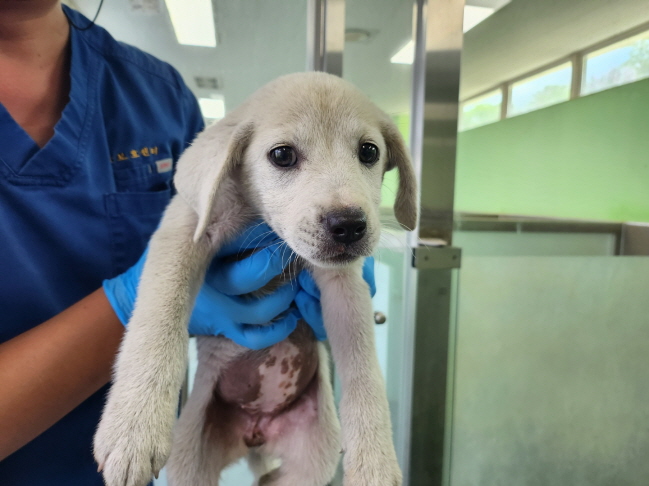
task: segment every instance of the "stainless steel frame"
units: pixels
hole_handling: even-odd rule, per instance
[[[420,179],[425,191],[421,191],[421,218],[418,236],[439,238],[450,244],[452,240],[453,208],[460,74],[460,58],[463,38],[462,27],[464,0],[430,0],[420,8],[425,21],[421,28],[425,29],[425,57],[421,58],[421,50],[415,61],[415,97],[413,107],[413,146],[421,140]],[[421,131],[421,136],[414,130]]]
[[[451,339],[454,278],[453,268],[459,267],[460,255],[458,249],[448,248],[452,244],[454,187],[459,99],[460,65],[463,36],[463,22],[464,0],[418,0],[416,4],[416,50],[414,74],[411,141],[413,157],[421,185],[421,216],[417,237],[411,244],[415,257],[407,291],[409,295],[412,315],[406,324],[407,342],[404,356],[412,355],[412,374],[403,381],[410,384],[410,420],[407,464],[404,468],[404,484],[434,486],[443,484],[445,465],[445,437],[447,418],[447,393],[449,370],[449,343]],[[433,238],[440,247],[428,246],[424,250],[419,243],[428,238]],[[408,324],[414,328],[408,332]]]
[[[342,77],[342,66],[345,30],[345,0],[309,0],[307,6],[307,70],[323,71]]]
[[[547,218],[521,217],[506,215],[494,215],[463,213],[458,213],[455,219],[454,226],[456,231],[479,231],[529,233],[595,233],[612,235],[615,239],[615,255],[624,256],[632,256],[649,255],[649,224],[629,222],[625,223]]]
[[[413,266],[419,270],[436,270],[460,268],[461,264],[461,248],[447,246],[445,247],[439,247],[421,245],[413,250]]]
[[[620,251],[621,255],[637,256],[642,255],[649,256],[649,224],[645,223],[626,223],[622,225]]]

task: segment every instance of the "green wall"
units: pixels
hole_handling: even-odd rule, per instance
[[[510,214],[617,221],[649,221],[649,80],[643,80],[464,132],[459,134],[458,145],[455,204],[455,211]]]

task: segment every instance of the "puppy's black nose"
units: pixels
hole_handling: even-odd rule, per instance
[[[326,216],[326,228],[336,242],[348,245],[362,239],[366,232],[367,224],[366,216],[362,210],[353,208],[335,211],[330,213]]]

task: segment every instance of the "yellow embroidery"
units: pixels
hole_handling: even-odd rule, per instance
[[[158,155],[158,146],[153,147],[144,147],[140,149],[140,151],[134,149],[129,152],[130,157],[124,153],[118,153],[114,160],[111,156],[111,161],[116,160],[119,161],[123,161],[131,159],[140,158],[140,156],[147,157],[151,155]]]

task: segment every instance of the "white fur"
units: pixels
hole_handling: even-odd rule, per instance
[[[400,486],[401,475],[392,443],[387,400],[374,345],[371,299],[361,273],[361,257],[369,255],[378,242],[380,189],[384,172],[397,166],[401,179],[394,212],[402,225],[412,230],[417,218],[414,176],[403,141],[392,121],[357,90],[337,77],[319,73],[304,73],[282,77],[258,91],[245,104],[202,133],[180,159],[175,180],[178,191],[151,240],[148,258],[142,275],[136,307],[115,366],[114,383],[95,437],[94,452],[108,486],[143,486],[164,465],[172,449],[172,430],[182,378],[186,366],[187,322],[206,268],[216,250],[254,218],[261,216],[310,267],[321,291],[324,320],[342,389],[341,415],[345,486]],[[222,468],[248,452],[251,466],[267,486],[323,486],[333,477],[340,451],[339,430],[329,378],[328,356],[323,345],[319,345],[317,406],[287,414],[264,446],[250,451],[239,442],[223,436],[207,444],[203,423],[212,391],[223,365],[243,350],[223,338],[201,338],[196,385],[175,430],[169,477],[175,486],[216,485]],[[342,207],[362,208],[367,217],[367,231],[364,242],[344,265],[330,260],[321,243],[327,236],[322,224],[323,212]],[[279,145],[293,145],[301,156],[299,168],[280,170],[269,162],[267,152]],[[359,163],[357,155],[359,144],[369,142],[379,146],[380,160],[371,167]],[[268,459],[281,458],[281,467],[269,473]]]

